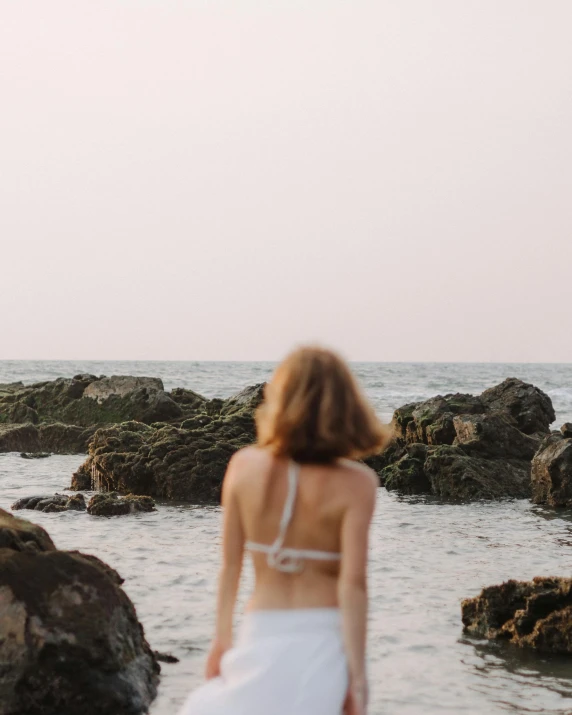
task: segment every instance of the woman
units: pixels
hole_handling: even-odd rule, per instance
[[[369,468],[353,460],[378,452],[389,442],[389,429],[381,424],[359,390],[346,364],[336,355],[324,349],[302,348],[292,353],[276,370],[256,416],[258,443],[233,455],[223,482],[222,503],[224,508],[223,555],[218,594],[216,630],[206,665],[207,683],[190,695],[180,715],[342,715],[363,715],[367,703],[366,648],[368,532],[375,504],[377,477]],[[255,586],[236,645],[232,639],[233,614],[245,549],[253,555]]]

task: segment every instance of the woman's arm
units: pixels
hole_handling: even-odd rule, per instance
[[[242,567],[244,548],[244,535],[237,501],[236,488],[236,460],[231,458],[224,479],[222,491],[223,521],[222,548],[222,563],[219,575],[216,623],[215,634],[207,662],[206,677],[211,678],[220,674],[220,658],[232,646],[233,616]]]
[[[342,616],[343,635],[350,679],[350,696],[355,702],[346,709],[350,712],[363,712],[367,695],[366,661],[367,610],[368,606],[367,587],[368,539],[370,525],[374,510],[377,490],[377,479],[372,475],[362,475],[352,484],[351,500],[342,522],[341,537],[342,558],[338,586],[338,598]]]

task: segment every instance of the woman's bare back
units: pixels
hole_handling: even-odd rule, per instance
[[[332,465],[308,464],[300,465],[293,513],[282,544],[285,549],[320,551],[331,558],[305,558],[300,561],[300,571],[292,573],[284,572],[269,563],[268,554],[254,551],[252,555],[255,571],[255,588],[248,607],[253,610],[303,608],[338,607],[337,584],[340,566],[341,532],[344,515],[364,481],[371,486],[372,475],[370,470],[354,462],[342,460]],[[235,492],[245,541],[270,546],[275,542],[289,489],[289,460],[275,457],[267,450],[251,447],[242,451],[235,461]]]

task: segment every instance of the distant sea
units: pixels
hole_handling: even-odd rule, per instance
[[[380,489],[371,542],[371,601],[369,654],[372,695],[370,715],[418,715],[516,713],[572,713],[572,661],[544,657],[463,637],[459,605],[463,597],[476,595],[482,587],[511,578],[528,579],[538,575],[569,575],[572,571],[572,514],[537,508],[524,499],[493,503],[443,504],[429,498],[404,498]],[[174,715],[187,690],[201,682],[203,662],[213,623],[219,540],[220,509],[161,502],[156,513],[106,519],[75,512],[56,514],[29,512],[25,515],[46,527],[60,548],[79,549],[103,558],[126,578],[125,588],[134,601],[152,647],[175,654],[182,660],[177,665],[164,665],[159,697],[153,706],[151,715]],[[572,419],[572,365],[536,364],[354,363],[352,367],[380,415],[387,419],[402,404],[456,391],[476,394],[512,375],[535,384],[551,396],[557,415],[555,428]],[[272,363],[210,362],[45,361],[0,361],[0,383],[19,381],[30,383],[78,374],[155,376],[163,379],[165,388],[188,387],[208,397],[227,397],[245,386],[267,380],[275,367]],[[23,460],[16,454],[0,454],[0,506],[6,508],[20,496],[60,491],[69,485],[72,473],[84,459],[80,456],[54,456],[44,460]],[[252,576],[247,564],[240,600],[243,604]]]

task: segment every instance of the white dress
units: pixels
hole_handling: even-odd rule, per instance
[[[267,610],[251,611],[245,615],[235,646],[225,653],[221,661],[221,675],[210,680],[190,694],[179,715],[341,715],[348,685],[348,671],[342,636],[340,610],[335,608],[311,608],[305,609]],[[286,549],[282,546],[293,512],[297,488],[299,466],[292,462],[288,472],[289,487],[277,538],[271,546],[249,542],[245,545],[250,550],[266,553],[269,566],[285,572],[297,572],[302,568],[304,559],[339,560],[340,554],[321,551]]]

